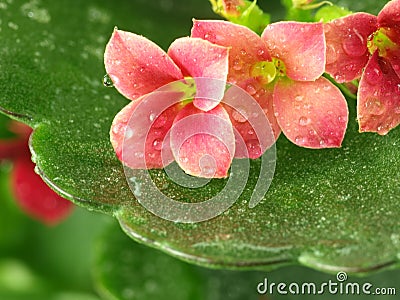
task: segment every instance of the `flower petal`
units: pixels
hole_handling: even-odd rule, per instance
[[[324,28],[327,46],[327,53],[326,72],[332,76],[338,82],[348,82],[360,77],[363,69],[367,63],[369,58],[369,52],[367,46],[368,37],[377,30],[377,17],[370,14],[364,13],[356,13],[332,21],[328,23],[324,24]]]
[[[124,107],[115,117],[111,127],[110,136],[111,142],[118,158],[127,166],[134,169],[142,169],[163,168],[174,160],[169,148],[169,144],[164,142],[165,137],[181,107],[180,101],[183,93],[175,92],[158,91],[142,97]]]
[[[196,97],[193,104],[198,108],[205,111],[211,110],[218,105],[224,94],[228,70],[228,48],[216,45],[202,39],[196,38],[190,38],[186,37],[175,40],[171,45],[168,51],[168,54],[180,68],[185,76],[190,76],[194,78],[196,83]]]
[[[215,44],[231,48],[229,52],[229,66],[228,81],[231,83],[240,85],[242,81],[247,80],[250,76],[252,66],[259,61],[271,61],[271,58],[268,52],[265,44],[258,35],[246,27],[225,21],[204,21],[194,20],[191,36],[201,38],[209,41]]]
[[[308,81],[313,81],[323,74],[325,67],[325,40],[323,28],[323,23],[282,22],[269,24],[262,34],[262,38],[265,42],[272,57],[278,58],[284,62],[286,69],[287,76],[293,80]]]
[[[382,27],[392,28],[399,27],[400,25],[400,1],[398,0],[392,0],[394,1],[389,1],[382,9],[378,15],[378,22],[381,28]]]
[[[141,36],[132,33],[119,30],[114,30],[111,38],[106,47],[104,58],[105,67],[117,90],[127,98],[133,100],[143,95],[153,91],[166,84],[183,78],[181,71],[162,49],[149,40]]]
[[[274,107],[277,117],[278,122],[281,127],[283,132],[288,139],[297,145],[308,148],[323,148],[340,147],[346,130],[348,119],[348,113],[347,102],[339,89],[326,79],[322,77],[313,82],[304,82],[285,80],[279,80],[275,86],[274,95]]]
[[[235,148],[235,140],[232,125],[226,112],[220,104],[212,110],[205,112],[200,110],[190,103],[182,109],[176,118],[170,134],[171,148],[176,161],[179,165],[187,174],[200,177],[211,178],[222,178],[227,177],[229,168],[233,159]]]
[[[252,96],[239,87],[233,86],[228,89],[222,102],[222,104],[228,113],[233,126],[236,129],[235,134],[241,135],[236,137],[235,158],[248,158],[255,159],[259,157],[270,147],[274,144],[281,131],[274,114],[272,96],[272,90],[268,89],[264,89],[262,85],[255,79],[248,79],[247,84],[252,86],[258,92]]]
[[[35,164],[30,159],[30,153],[26,144],[25,147],[25,155],[16,160],[12,174],[12,185],[15,198],[22,210],[23,210],[30,216],[43,222],[48,225],[54,225],[60,222],[69,215],[73,207],[72,202],[68,201],[57,194],[46,185],[39,175],[34,172]]]
[[[393,69],[390,63],[386,60],[378,56],[378,52],[375,52],[368,63],[360,82],[357,111],[359,124],[360,128],[360,132],[376,132],[382,135],[386,134],[400,123],[400,79]]]

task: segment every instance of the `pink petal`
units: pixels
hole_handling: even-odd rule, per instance
[[[377,17],[370,14],[364,13],[355,13],[342,18],[337,19],[324,25],[327,47],[327,53],[326,72],[332,76],[339,83],[351,81],[360,77],[370,55],[367,46],[367,39],[377,28]]]
[[[400,78],[394,71],[391,65],[384,59],[378,56],[378,52],[375,52],[368,63],[360,82],[357,111],[359,124],[360,128],[360,132],[376,132],[382,135],[386,134],[400,123]]]
[[[161,48],[149,40],[141,36],[132,33],[119,30],[114,30],[111,38],[106,47],[104,57],[104,61],[107,73],[113,81],[114,85],[119,92],[129,99],[133,100],[143,95],[153,91],[166,84],[183,78],[182,74],[180,70]]]
[[[380,27],[394,28],[400,26],[400,1],[398,0],[392,0],[394,1],[389,1],[383,8],[378,15],[378,22]]]
[[[313,82],[304,82],[285,80],[281,80],[276,84],[274,92],[274,107],[277,117],[278,122],[283,132],[288,139],[297,145],[308,148],[323,148],[340,147],[346,130],[348,119],[348,113],[347,102],[339,89],[326,79],[322,77]]]
[[[323,27],[322,23],[281,22],[280,22],[268,25],[262,34],[262,39],[266,42],[270,55],[281,60],[285,63],[287,76],[293,80],[308,81],[315,80],[323,74],[325,67],[325,41]]]
[[[41,178],[41,177],[34,172],[35,164],[30,159],[30,153],[26,144],[25,146],[25,155],[16,160],[12,174],[12,185],[15,198],[22,210],[23,210],[30,216],[48,225],[54,225],[60,222],[70,214],[73,207],[73,203],[61,197],[48,187]]]
[[[251,71],[251,67],[256,63],[260,61],[271,61],[271,58],[268,52],[265,44],[258,35],[246,27],[225,21],[204,21],[194,20],[194,23],[191,36],[201,38],[209,41],[215,44],[231,48],[229,52],[229,67],[228,80],[230,83],[237,84],[249,78]]]
[[[223,178],[228,176],[228,171],[234,155],[235,147],[235,141],[232,124],[231,124],[227,113],[220,104],[212,110],[207,112],[200,110],[191,103],[183,108],[177,116],[171,130],[171,148],[176,161],[183,170],[190,175],[208,178]]]
[[[248,79],[247,84],[252,86],[257,90],[257,94],[251,96],[245,91],[239,87],[233,86],[228,89],[222,102],[225,109],[228,113],[231,121],[236,131],[235,133],[241,135],[236,137],[236,145],[235,158],[248,158],[255,159],[259,157],[270,147],[274,144],[280,133],[280,128],[274,115],[272,96],[272,90],[268,89],[264,89],[262,85],[255,79]]]
[[[171,127],[174,119],[181,108],[181,103],[182,93],[174,92],[157,91],[142,97],[124,107],[116,116],[112,124],[110,134],[111,142],[118,158],[127,166],[134,169],[142,169],[163,168],[174,160],[169,148],[169,144],[164,142],[164,138]]]
[[[171,45],[168,51],[169,55],[181,69],[184,75],[194,77],[196,84],[196,97],[193,104],[198,108],[205,111],[211,110],[218,105],[224,94],[228,70],[228,48],[219,46],[198,38],[190,38],[186,37],[175,40]],[[218,79],[216,80],[206,80],[208,79]]]

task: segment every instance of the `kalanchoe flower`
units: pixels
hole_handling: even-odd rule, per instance
[[[172,43],[167,54],[150,40],[132,33],[115,30],[106,48],[105,55],[105,67],[116,88],[125,96],[133,101],[120,111],[114,119],[110,133],[112,144],[119,159],[127,166],[136,169],[163,168],[174,159],[186,173],[196,176],[221,178],[226,177],[235,153],[235,137],[228,112],[220,103],[224,95],[228,70],[228,48],[216,45],[200,38],[180,38]],[[193,135],[183,143],[179,142],[180,135],[179,130],[169,130],[181,120],[194,115],[197,121],[187,124],[188,129],[194,128],[200,133]],[[213,157],[216,165],[212,173],[207,168],[201,169],[201,157]],[[180,79],[183,89],[162,90],[158,88]],[[186,95],[184,90],[189,89],[193,78],[196,85],[195,95]],[[154,106],[166,106],[162,113],[154,115]],[[220,130],[222,140],[205,133]],[[141,107],[148,107],[141,116],[134,115]],[[217,84],[207,84],[207,78],[217,79]],[[206,118],[215,120],[216,118],[222,122],[203,122]],[[171,152],[171,156],[163,157],[165,152]],[[132,116],[136,116],[134,122],[129,122]],[[143,144],[145,149],[143,154]]]
[[[400,123],[400,0],[395,0],[386,4],[377,17],[366,13],[358,13],[337,19],[325,25],[325,29],[327,44],[327,61],[326,72],[333,76],[338,83],[348,82],[361,77],[358,94],[357,112],[360,132],[376,132],[382,135],[386,134]]]
[[[0,141],[0,159],[12,160],[14,165],[11,176],[12,191],[18,204],[26,214],[48,225],[54,225],[60,222],[70,214],[73,207],[73,203],[61,197],[49,188],[40,177],[34,171],[35,165],[31,160],[31,155],[28,146],[28,141],[31,130],[27,125],[13,121],[10,124],[10,130],[18,136],[12,139]]]
[[[317,148],[340,147],[347,126],[348,116],[347,102],[339,90],[325,78],[321,77],[325,68],[325,41],[322,23],[281,22],[269,25],[264,31],[260,37],[246,27],[223,21],[195,21],[192,31],[192,37],[202,38],[218,45],[230,47],[228,81],[238,85],[249,92],[265,111],[277,136],[281,128],[288,139],[297,145],[310,148]],[[247,124],[231,118],[234,125],[242,135],[244,140],[248,139],[243,128]]]

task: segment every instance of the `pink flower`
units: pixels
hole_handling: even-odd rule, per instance
[[[219,178],[226,177],[235,153],[235,136],[228,112],[220,102],[224,96],[228,69],[228,57],[229,49],[198,38],[181,38],[174,41],[169,48],[168,54],[148,39],[128,32],[115,30],[106,48],[105,55],[105,66],[108,73],[118,91],[132,101],[118,113],[113,122],[110,134],[112,144],[119,159],[126,165],[135,169],[163,168],[175,159],[182,169],[187,173],[194,176]],[[164,90],[159,87],[180,80],[180,88],[172,88],[167,85]],[[184,141],[180,140],[182,133],[193,130],[192,134]],[[194,78],[196,89],[193,95],[184,91],[192,90],[193,79],[187,77]],[[216,79],[211,85],[207,78]],[[179,122],[185,119],[192,122]]]
[[[346,100],[338,89],[326,79],[322,77],[325,67],[325,57],[326,47],[322,23],[282,22],[271,24],[266,28],[260,37],[246,27],[223,21],[195,21],[191,36],[204,39],[221,46],[230,47],[228,81],[237,85],[248,91],[264,110],[277,136],[281,129],[288,139],[299,146],[311,148],[320,148],[339,147],[344,137],[348,119],[348,112]],[[248,124],[232,119],[232,123],[242,135],[245,141],[249,138],[243,129]]]
[[[10,124],[10,130],[18,136],[13,139],[0,141],[0,159],[7,159],[12,160],[14,164],[11,176],[12,191],[18,204],[26,214],[48,225],[54,225],[60,222],[70,214],[73,207],[73,203],[61,197],[48,187],[39,176],[34,171],[35,165],[31,160],[31,154],[28,147],[28,141],[31,130],[29,127],[17,122],[13,121]]]
[[[325,31],[327,43],[327,61],[326,72],[332,75],[337,82],[348,82],[361,77],[358,94],[357,110],[360,132],[376,132],[382,135],[386,134],[400,123],[400,0],[395,0],[386,4],[377,17],[366,13],[356,13],[325,24]]]

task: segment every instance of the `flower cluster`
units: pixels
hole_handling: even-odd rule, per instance
[[[383,135],[400,122],[400,55],[398,46],[400,41],[400,0],[388,2],[377,17],[363,13],[353,14],[327,23],[317,22],[313,23],[289,21],[268,24],[260,36],[245,26],[226,21],[208,20],[195,20],[189,37],[180,38],[174,41],[166,52],[144,37],[116,29],[107,45],[104,58],[106,70],[118,91],[132,101],[115,117],[111,130],[111,141],[118,157],[126,166],[133,168],[162,168],[175,160],[186,173],[195,176],[214,178],[226,177],[233,158],[258,158],[272,145],[282,132],[290,141],[299,146],[314,149],[340,147],[344,137],[348,121],[347,102],[337,86],[323,76],[326,71],[339,83],[349,82],[361,77],[358,106],[358,116],[361,131],[375,131]],[[236,106],[228,105],[230,98],[235,96],[228,92],[233,85],[245,90],[259,106],[273,133],[271,141],[261,135],[254,135],[255,129],[249,118],[254,113],[249,106]],[[213,1],[215,6],[236,17],[241,11],[245,1]],[[181,141],[182,131],[194,132],[188,139]],[[212,157],[214,167],[210,170],[208,162],[204,163],[204,157]],[[154,114],[154,106],[166,107],[162,112]],[[165,90],[159,88],[175,82],[181,83]],[[178,126],[179,122],[188,118],[194,121]],[[246,145],[245,149],[239,145],[241,140]],[[217,136],[207,133],[220,132]]]
[[[361,78],[359,86],[357,108],[358,119],[361,132],[376,132],[382,135],[386,134],[400,123],[400,1],[396,0],[388,3],[377,16],[365,13],[357,13],[337,19],[324,25],[327,44],[327,61],[326,72],[332,75],[338,83],[347,82]]]

